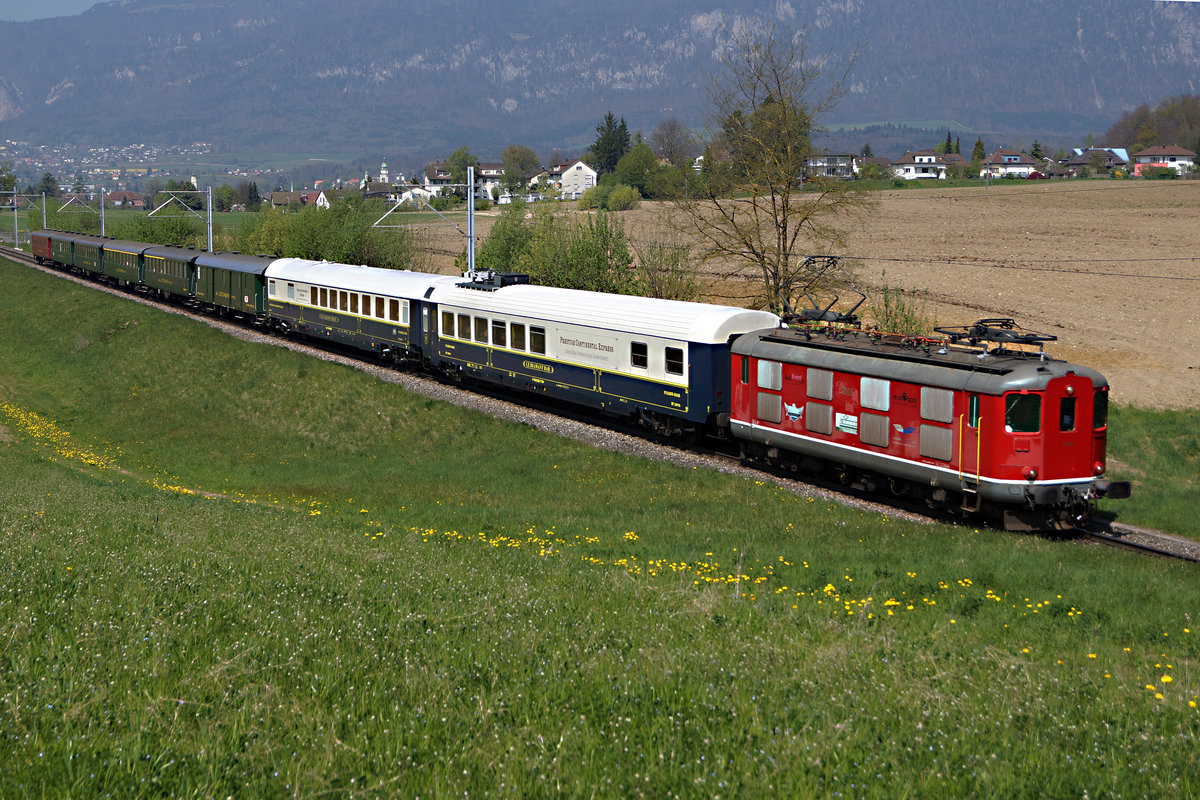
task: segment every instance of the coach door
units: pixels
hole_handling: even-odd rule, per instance
[[[982,462],[981,427],[986,422],[983,418],[981,412],[980,396],[976,394],[967,394],[967,410],[959,418],[959,444],[958,463],[960,480],[972,488],[977,488],[980,475],[980,466]]]

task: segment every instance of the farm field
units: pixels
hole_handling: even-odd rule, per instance
[[[773,485],[606,452],[409,394],[346,367],[230,338],[201,325],[0,260],[0,654],[0,796],[154,797],[909,796],[1188,797],[1200,792],[1196,567],[1035,537],[904,522],[799,496]]]

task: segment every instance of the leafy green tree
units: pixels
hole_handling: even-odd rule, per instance
[[[236,194],[234,188],[227,184],[221,184],[213,193],[213,202],[214,210],[227,212],[230,211],[236,200]]]
[[[516,270],[520,258],[527,250],[532,237],[532,229],[526,218],[528,211],[528,205],[519,199],[501,208],[499,217],[482,243],[476,256],[477,267],[481,269],[490,269],[499,272],[510,272]]]
[[[0,161],[0,191],[7,192],[13,192],[16,184],[13,162],[10,160]]]
[[[972,162],[976,162],[981,163],[987,156],[986,149],[983,141],[981,138],[977,138],[972,151]]]
[[[534,221],[532,236],[528,248],[520,259],[521,271],[529,273],[531,281],[544,285],[620,294],[633,294],[637,292],[636,276],[632,268],[633,260],[623,225],[614,215],[603,211],[578,219],[555,214],[550,205],[538,206]]]
[[[53,174],[49,172],[45,172],[35,189],[34,194],[44,194],[48,197],[57,197],[60,193],[58,181]]]
[[[528,180],[540,170],[540,162],[535,151],[523,145],[511,144],[504,149],[501,158],[504,168],[501,184],[510,194],[515,195],[523,191],[528,184]]]
[[[597,136],[590,150],[594,160],[594,166],[598,173],[602,175],[614,171],[619,161],[630,149],[630,137],[625,120],[621,118],[618,122],[610,110],[596,127]]]
[[[654,176],[659,171],[658,159],[649,145],[643,142],[635,146],[618,161],[613,174],[618,182],[635,189],[644,197],[649,197],[651,193],[651,186]]]
[[[479,162],[477,157],[471,152],[467,146],[462,146],[453,151],[447,159],[447,165],[451,175],[451,182],[465,188],[467,181],[467,173],[468,167],[476,167]],[[454,192],[464,197],[471,195],[472,188],[468,187],[462,190],[456,188]]]
[[[804,255],[828,253],[845,244],[841,221],[864,210],[870,203],[852,182],[821,176],[806,178],[803,193],[799,182],[809,157],[818,153],[811,140],[818,116],[830,110],[843,93],[844,76],[823,73],[833,59],[809,58],[803,37],[777,27],[757,28],[748,25],[734,36],[721,58],[721,69],[710,85],[710,128],[718,133],[706,155],[704,174],[689,185],[685,196],[674,199],[679,224],[685,225],[700,244],[701,258],[720,260],[729,277],[752,278],[759,286],[758,302],[780,312],[791,306],[801,288],[811,280]]]

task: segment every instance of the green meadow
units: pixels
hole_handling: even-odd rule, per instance
[[[1189,565],[1035,536],[899,521],[795,494],[777,485],[617,455],[421,397],[343,366],[226,336],[202,324],[0,261],[0,797],[1041,797],[1189,797],[1200,793],[1200,573]],[[1121,520],[1197,534],[1195,413],[1159,415],[1119,407],[1112,415],[1112,454],[1135,485],[1135,498],[1103,507]]]

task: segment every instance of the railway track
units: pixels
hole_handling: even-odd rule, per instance
[[[934,523],[962,524],[962,519],[897,501],[884,501],[817,476],[761,465],[749,465],[738,455],[717,442],[688,445],[678,441],[656,438],[631,424],[598,424],[595,411],[546,402],[534,394],[518,403],[484,385],[462,388],[448,380],[401,371],[316,342],[277,335],[175,303],[166,302],[39,264],[31,254],[0,244],[1,256],[64,279],[197,320],[241,339],[278,346],[364,371],[382,380],[400,385],[406,390],[544,430],[599,447],[688,467],[700,467],[775,483],[797,493],[911,521]],[[1077,528],[1067,533],[1078,540],[1136,551],[1144,554],[1200,562],[1200,543],[1165,533],[1100,520],[1089,529]]]

